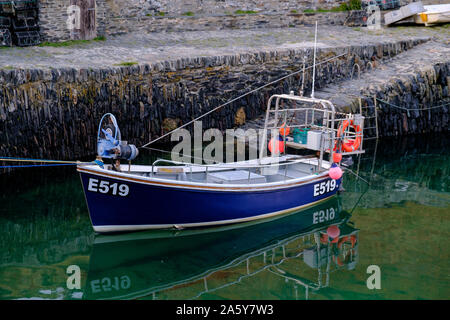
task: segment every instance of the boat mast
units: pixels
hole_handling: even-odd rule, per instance
[[[305,71],[306,65],[305,67],[306,62],[306,58],[305,55],[303,59],[303,63],[302,80],[301,88],[300,92],[300,96],[303,96],[304,94],[304,87],[305,75]]]
[[[316,20],[315,27],[315,32],[314,49],[314,53],[313,68],[312,85],[312,89],[311,98],[314,98],[315,77],[316,61],[316,56],[317,38],[317,32],[318,24]]]

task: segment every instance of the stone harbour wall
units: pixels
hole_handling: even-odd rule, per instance
[[[308,9],[329,9],[338,6],[348,0],[97,0],[97,4],[104,1],[113,15],[127,17],[145,16],[151,14],[165,13],[163,15],[181,15],[189,12],[195,15],[208,14],[206,15],[229,14],[238,11],[249,11],[270,13],[279,12],[285,12],[294,10],[298,12]]]
[[[449,92],[450,84],[450,62],[445,63],[438,63],[418,70],[413,74],[409,74],[404,76],[391,79],[386,85],[371,87],[361,93],[370,97],[364,99],[363,105],[374,108],[374,100],[372,97],[377,97],[378,123],[380,137],[387,136],[400,136],[410,134],[418,134],[436,132],[449,132],[450,104],[450,96]],[[358,107],[355,100],[353,108],[356,110]]]
[[[43,0],[39,0],[39,20],[41,37],[45,40],[50,41],[62,39],[70,39],[70,31],[67,27],[68,14],[67,11],[70,1],[63,1]]]
[[[69,7],[71,4],[71,0],[39,0],[39,20],[41,39],[44,41],[54,42],[68,40],[72,39],[71,32],[68,26],[71,11]],[[96,0],[96,29],[98,35],[106,35],[105,28],[107,25],[105,18],[111,19],[112,15],[109,11],[109,7],[107,6],[108,0]]]
[[[160,32],[234,29],[238,28],[243,29],[266,27],[286,27],[307,24],[314,24],[316,20],[321,24],[344,24],[348,19],[350,12],[339,12],[303,13],[308,9],[327,9],[337,6],[346,1],[319,0],[283,0],[279,1],[271,0],[253,0],[247,1],[237,0],[101,0],[95,0],[97,36],[112,36],[132,32]],[[71,32],[68,27],[69,14],[68,10],[73,1],[69,0],[40,0],[39,18],[41,29],[41,36],[43,41],[62,41],[71,39]]]
[[[346,0],[186,0],[96,0],[96,27],[98,36],[112,36],[132,32],[158,32],[233,29],[239,28],[244,29],[267,27],[274,28],[313,24],[317,21],[324,25],[364,25],[363,17],[365,16],[365,11],[343,12],[330,12],[308,13],[304,11],[321,9],[328,10],[349,1]],[[42,41],[62,41],[71,39],[71,33],[67,25],[69,17],[68,8],[75,0],[39,0],[40,4],[39,15]],[[423,3],[441,3],[438,1],[430,0]],[[407,0],[403,0],[406,4]]]
[[[312,48],[299,49],[288,49],[222,56],[187,58],[159,63],[99,69],[76,69],[66,68],[46,70],[37,69],[0,71],[0,154],[4,155],[56,159],[77,159],[95,154],[98,122],[104,113],[111,112],[116,115],[124,139],[139,146],[229,100],[290,73],[301,69],[305,58],[308,66],[312,64]],[[318,66],[316,72],[316,89],[337,81],[349,78],[354,64],[366,65],[375,55],[379,59],[388,58],[425,41],[419,39],[391,43],[318,49],[318,62],[342,54],[346,55]],[[254,118],[264,112],[269,95],[276,93],[287,93],[291,90],[298,92],[301,85],[301,75],[298,74],[245,97],[203,119],[203,128],[215,127],[222,130],[242,125],[244,120]],[[305,74],[305,87],[307,92],[311,87],[311,70]],[[434,90],[438,87],[429,87]]]
[[[271,0],[264,1],[256,0],[249,1],[211,0],[202,1],[197,0],[154,1],[116,0],[106,4],[105,16],[103,20],[105,35],[114,35],[132,32],[153,32],[188,31],[232,29],[246,29],[268,27],[272,28],[293,27],[300,25],[313,25],[316,21],[322,25],[342,25],[355,19],[355,12],[331,12],[305,13],[304,10],[329,9],[348,1],[316,0],[283,0],[279,1]],[[357,21],[362,23],[362,19],[359,14]],[[128,6],[124,5],[125,2],[134,4]]]
[[[314,25],[316,21],[321,25],[355,25],[355,22],[351,23],[354,19],[351,12],[325,12],[323,13],[284,13],[233,15],[227,15],[192,17],[183,16],[163,17],[159,17],[145,16],[135,20],[125,19],[121,17],[110,17],[105,20],[104,32],[107,36],[123,34],[133,32],[162,32],[185,31],[219,30],[228,29],[246,29],[269,28],[277,28],[294,27],[302,25]]]

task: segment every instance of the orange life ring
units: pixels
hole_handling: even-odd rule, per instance
[[[345,236],[341,238],[338,244],[338,248],[341,249],[343,243],[347,241],[350,241],[351,243],[351,248],[354,248],[357,240],[355,235],[350,235],[352,236]]]
[[[345,265],[344,264],[341,258],[339,257],[341,256],[337,256],[333,255],[332,258],[332,259],[337,265],[341,267]]]
[[[349,258],[348,257],[350,256],[350,252],[352,256],[355,257],[356,255],[355,249],[351,249],[345,258],[344,258],[339,255],[333,255],[332,257],[333,263],[334,261],[337,265],[341,267],[344,266],[345,262],[350,262],[353,260]],[[354,257],[353,259],[354,262]]]
[[[354,129],[356,133],[356,139],[350,139],[342,144],[342,149],[347,152],[352,152],[358,149],[361,143],[361,134],[361,129],[359,125],[354,125],[353,120],[347,121],[349,120],[345,120],[342,124],[338,130],[337,135],[338,139],[339,138],[341,137],[348,126],[351,125]]]
[[[352,244],[351,248],[354,248],[357,241],[356,237],[357,236],[353,235],[351,237],[351,244]]]
[[[346,242],[348,240],[348,236],[345,236],[341,238],[338,243],[338,247],[340,250],[344,242]]]

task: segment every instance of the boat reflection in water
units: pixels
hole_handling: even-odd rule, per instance
[[[265,270],[291,281],[297,287],[302,285],[305,289],[305,297],[315,291],[328,286],[330,274],[338,269],[353,270],[358,262],[358,232],[349,221],[350,214],[342,210],[340,198],[334,197],[325,202],[301,211],[269,221],[216,228],[174,231],[155,231],[116,235],[100,235],[96,237],[90,260],[89,271],[83,299],[122,299],[133,298],[156,299],[184,299],[199,298],[240,282],[244,279],[252,277]],[[285,264],[296,260],[302,266],[296,274],[283,270]],[[312,272],[316,275],[310,279],[306,277]],[[233,274],[228,280],[223,274]]]

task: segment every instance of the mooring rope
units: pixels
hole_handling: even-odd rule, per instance
[[[63,166],[72,166],[76,164],[42,164],[40,165],[16,165],[4,166],[0,166],[0,169],[11,168],[22,168],[39,167],[46,167]]]
[[[419,108],[414,108],[412,109],[392,104],[392,103],[376,97],[373,96],[375,95],[364,94],[360,94],[360,95],[348,93],[342,93],[345,95],[349,97],[360,98],[367,98],[374,99],[374,98],[378,101],[392,107],[400,109],[406,111],[424,111],[428,110],[441,108],[443,107],[450,106],[450,102],[448,102],[441,104],[429,107]]]
[[[369,183],[366,189],[360,196],[358,199],[350,212],[350,216],[356,208],[363,197],[368,191],[370,189],[370,185]]]
[[[423,111],[427,110],[441,108],[450,105],[450,102],[443,104],[429,107],[419,108],[410,109],[408,108],[398,106],[391,103],[378,98],[376,98],[376,100],[383,103],[395,108],[401,109],[407,111]]]
[[[346,168],[345,166],[344,171],[348,171],[358,178],[359,179],[366,183],[366,184],[370,186],[370,182],[369,182],[353,171],[347,167]]]
[[[198,117],[186,123],[185,124],[170,131],[138,148],[144,148],[151,144],[152,144],[166,137],[174,132],[183,128],[218,110],[223,107],[232,103],[248,95],[258,91],[266,87],[276,83],[294,75],[302,72],[307,69],[309,69],[315,66],[326,63],[333,60],[341,57],[349,53],[345,53],[338,55],[323,61],[316,63],[311,66],[302,69],[295,72],[289,74],[271,82],[252,90],[237,97],[225,103],[220,105]]]
[[[94,161],[94,162],[67,161],[61,160],[38,159],[25,158],[9,157],[0,157],[0,162],[27,162],[25,163],[33,162],[37,162],[42,164],[20,165],[10,165],[0,166],[0,169],[15,168],[19,168],[40,167],[50,167],[61,166],[82,165],[86,165],[99,164]]]
[[[0,157],[0,161],[19,162],[34,162],[49,163],[68,164],[74,164],[72,165],[81,164],[91,164],[92,162],[69,161],[59,160],[39,159],[27,158],[7,157]]]

